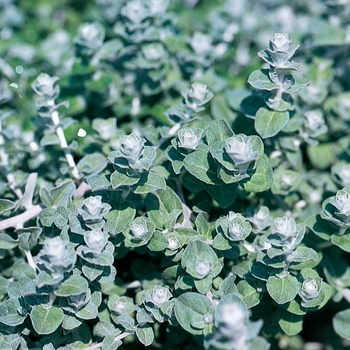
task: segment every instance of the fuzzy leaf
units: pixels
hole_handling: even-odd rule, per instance
[[[332,323],[333,321],[333,327],[336,333],[341,337],[347,340],[350,340],[350,335],[349,331],[350,323],[350,309],[346,309],[337,313],[334,317]]]
[[[153,330],[151,326],[142,326],[144,327],[140,327],[136,328],[136,335],[138,339],[144,346],[148,346],[152,344],[154,340],[154,334]]]
[[[223,183],[217,176],[217,167],[211,155],[208,150],[198,150],[192,153],[191,153],[185,157],[184,162],[184,166],[188,172],[199,180],[207,184],[211,185]]]
[[[203,333],[203,329],[206,327],[205,316],[212,314],[212,305],[209,299],[203,295],[196,293],[191,292],[187,292],[179,296],[176,300],[174,310],[176,318],[180,325],[188,332],[195,335],[199,335]]]
[[[271,80],[269,76],[269,70],[267,69],[262,69],[260,70],[256,70],[251,73],[248,79],[248,83],[254,87],[256,89],[263,90],[267,90],[269,91],[278,89],[278,86],[273,82]]]
[[[63,282],[59,289],[54,292],[57,296],[63,297],[67,297],[81,294],[87,291],[88,287],[88,283],[86,279],[81,276],[77,275],[72,275],[72,276],[67,279],[67,280]]]
[[[34,330],[39,334],[51,334],[59,327],[63,320],[63,312],[58,306],[53,306],[47,309],[40,305],[35,305],[32,309],[30,316]]]
[[[279,112],[271,110],[264,108],[260,108],[257,112],[255,119],[255,128],[259,135],[263,138],[268,138],[272,137],[276,135],[288,124],[289,120],[289,112]]]
[[[279,278],[275,276],[270,276],[267,281],[266,287],[268,292],[273,299],[279,304],[284,304],[293,300],[296,296],[300,288],[300,282],[293,276],[290,275],[284,278]]]
[[[160,175],[156,173],[152,172],[148,172],[147,174],[146,172],[141,174],[140,180],[138,182],[134,187],[135,188],[132,192],[139,194],[144,194],[158,190],[165,190],[166,188],[166,182],[164,178]]]
[[[228,138],[234,135],[233,131],[231,129],[225,120],[219,119],[221,120],[215,120],[209,123],[207,132],[206,136],[207,138],[207,142],[209,146],[217,142],[225,141]]]
[[[1,214],[5,212],[14,208],[16,204],[13,202],[9,200],[5,199],[0,199],[0,214]]]
[[[164,190],[158,190],[152,193],[148,193],[145,200],[148,216],[151,219],[158,229],[162,229],[166,220],[168,216],[172,211],[177,209],[182,211],[182,206],[180,198],[177,195],[169,186]]]
[[[105,217],[107,221],[105,226],[109,231],[112,236],[114,236],[121,232],[134,218],[136,213],[135,205],[130,201],[126,201],[122,203],[117,203],[113,206],[113,210],[107,213]]]

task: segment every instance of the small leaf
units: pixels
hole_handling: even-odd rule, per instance
[[[266,287],[268,292],[273,299],[279,304],[283,304],[289,302],[295,298],[300,288],[300,282],[293,276],[290,275],[284,278],[279,278],[275,276],[270,276],[267,281]]]
[[[248,79],[248,83],[251,85],[256,89],[263,90],[267,90],[269,91],[278,89],[278,86],[273,82],[271,80],[269,76],[269,69],[263,69],[259,70],[256,70],[251,73]]]
[[[301,332],[303,327],[303,315],[298,315],[291,313],[286,310],[282,308],[279,308],[277,312],[278,317],[279,319],[278,323],[282,329],[287,335],[292,336],[297,334]]]
[[[13,202],[9,200],[5,199],[0,199],[0,214],[1,214],[5,212],[14,208],[16,204]]]
[[[129,176],[125,173],[121,171],[115,171],[111,174],[110,179],[112,186],[112,188],[115,189],[122,186],[131,186],[135,184],[139,181],[140,178],[139,175],[133,176]]]
[[[341,337],[347,340],[350,340],[350,331],[349,333],[350,325],[350,309],[346,309],[337,313],[334,317],[332,323],[333,321],[333,327],[336,333]]]
[[[248,192],[262,192],[268,190],[271,186],[273,182],[273,171],[271,165],[267,161],[263,159],[259,159],[257,162],[257,166],[253,174],[247,181],[243,180],[242,183],[242,187]]]
[[[259,135],[263,138],[267,138],[272,137],[276,135],[288,124],[289,118],[289,112],[285,111],[286,112],[279,112],[271,110],[264,108],[260,108],[257,112],[255,119],[255,128]]]
[[[335,245],[339,247],[343,250],[347,252],[350,252],[350,233],[345,234],[340,236],[335,234],[334,233],[331,237],[331,242]]]
[[[136,335],[138,339],[144,346],[148,346],[152,344],[154,340],[154,334],[153,330],[151,326],[142,326],[144,327],[140,327],[136,328]]]
[[[15,248],[18,244],[17,240],[15,240],[11,237],[8,235],[4,233],[0,233],[0,249],[5,249],[3,250],[11,249]]]
[[[113,236],[119,233],[134,219],[136,212],[135,206],[131,201],[126,201],[122,203],[117,203],[113,205],[113,210],[107,213],[105,217],[107,221],[105,226],[109,231],[109,233]]]
[[[195,335],[199,335],[203,333],[203,330],[206,326],[205,318],[204,316],[212,314],[212,304],[208,298],[203,295],[196,293],[192,292],[188,292],[179,296],[176,300],[174,310],[176,318],[180,325],[188,332]]]
[[[103,155],[100,153],[95,152],[97,153],[88,154],[83,157],[77,164],[77,167],[80,173],[83,173],[87,175],[92,175],[101,173],[106,167],[108,163],[107,158]]]
[[[184,162],[184,166],[188,172],[201,181],[210,185],[219,184],[223,182],[218,178],[217,173],[217,167],[210,153],[206,150],[201,149],[191,153],[185,157]]]
[[[234,133],[225,120],[221,119],[217,120],[214,120],[209,123],[207,132],[206,136],[207,140],[207,142],[209,146],[217,142],[225,141],[228,138],[234,135]]]
[[[168,216],[174,209],[178,209],[182,211],[182,204],[180,199],[176,193],[169,187],[164,190],[158,190],[152,193],[148,193],[145,200],[147,211],[148,217],[151,219],[158,229],[162,229],[166,220]]]
[[[49,309],[45,309],[42,305],[35,305],[32,309],[30,316],[34,330],[39,334],[51,334],[59,327],[63,320],[63,312],[58,306],[53,306]]]
[[[72,276],[67,279],[67,280],[63,282],[59,289],[54,292],[57,296],[63,297],[67,297],[77,295],[79,295],[86,292],[88,288],[88,283],[86,279],[81,276],[77,275],[72,275]]]
[[[160,175],[156,173],[152,172],[148,172],[150,173],[142,173],[140,179],[134,188],[133,192],[139,194],[144,194],[155,191],[160,189],[165,191],[166,187],[166,182],[164,178]]]
[[[23,323],[27,315],[23,315],[19,314],[18,310],[20,307],[20,303],[18,298],[11,298],[0,304],[0,322],[6,325],[11,326],[15,326],[19,325]]]
[[[228,207],[235,202],[237,194],[237,184],[233,183],[234,184],[223,184],[213,185],[205,184],[205,189],[211,196],[221,207],[226,208]]]

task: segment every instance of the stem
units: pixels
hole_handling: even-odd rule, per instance
[[[115,343],[116,342],[128,336],[133,334],[133,332],[124,332],[114,338]],[[96,350],[100,348],[102,348],[103,342],[101,342],[90,346],[86,348],[83,349],[85,350]]]
[[[34,272],[36,269],[36,265],[34,261],[33,257],[30,251],[25,251],[25,253],[28,263],[29,266],[33,268]]]
[[[26,211],[20,214],[10,218],[0,221],[0,231],[11,227],[18,228],[23,227],[23,223],[24,223],[37,216],[42,211],[43,207],[40,205],[34,205],[26,210]]]
[[[18,198],[22,198],[23,195],[21,190],[15,188],[15,180],[14,175],[6,170],[4,171],[5,175],[9,184],[10,189],[15,193]],[[3,148],[0,148],[0,152],[1,164],[5,169],[10,165],[8,160],[8,156],[6,152],[5,152]],[[0,133],[0,146],[6,143],[2,135]],[[1,123],[0,122],[0,132],[2,129]]]
[[[68,146],[64,133],[63,129],[60,125],[59,114],[57,110],[53,110],[51,114],[51,119],[53,123],[56,128],[56,133],[59,139],[60,145],[65,154],[65,156],[69,166],[71,169],[73,177],[77,180],[80,179],[79,171],[78,170],[72,154],[69,149]],[[48,105],[52,107],[56,105],[53,99],[48,101]]]

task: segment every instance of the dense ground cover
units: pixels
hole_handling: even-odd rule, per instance
[[[0,349],[12,350],[25,349],[64,350],[159,349],[261,350],[266,349],[348,349],[350,338],[350,230],[350,98],[349,85],[350,2],[345,0],[275,1],[231,0],[135,0],[57,1],[1,0],[0,5],[0,193]]]

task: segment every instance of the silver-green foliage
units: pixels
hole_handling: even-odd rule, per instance
[[[80,3],[9,1],[0,2],[1,39],[0,80],[0,348],[8,350],[43,349],[87,350],[149,347],[169,349],[182,348],[216,350],[266,350],[270,348],[307,348],[311,345],[302,338],[313,314],[322,322],[317,312],[327,305],[334,315],[332,323],[335,333],[323,327],[324,343],[316,346],[341,350],[349,339],[350,315],[346,303],[350,301],[350,269],[347,255],[350,251],[350,169],[348,56],[348,4],[343,1],[313,1],[304,2],[236,0],[213,1],[165,0],[99,0]]]

